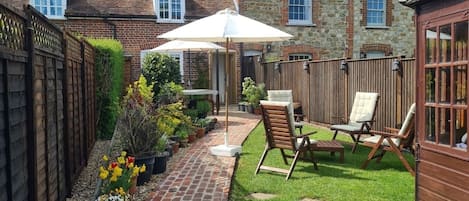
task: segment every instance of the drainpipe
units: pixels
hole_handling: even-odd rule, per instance
[[[111,26],[112,34],[112,38],[115,39],[117,38],[116,26],[117,25],[108,20],[107,16],[105,19],[104,17],[104,22]]]

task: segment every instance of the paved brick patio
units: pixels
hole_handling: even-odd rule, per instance
[[[210,154],[209,147],[224,143],[224,127],[225,121],[224,110],[220,109],[220,114],[215,116],[218,120],[218,128],[214,129],[206,136],[198,140],[188,148],[183,157],[170,169],[166,177],[162,178],[157,182],[158,187],[154,192],[150,193],[147,200],[156,201],[176,201],[180,200],[185,201],[191,201],[214,200],[219,201],[228,200],[231,182],[236,160],[236,157],[226,157],[214,156]],[[229,144],[236,145],[241,145],[252,129],[256,126],[260,119],[260,116],[253,115],[248,113],[235,111],[237,109],[230,106],[229,119]]]

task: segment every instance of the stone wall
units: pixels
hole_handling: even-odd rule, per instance
[[[393,16],[391,26],[387,26],[386,28],[368,28],[360,23],[367,20],[363,18],[363,0],[354,0],[354,21],[353,34],[353,58],[360,58],[360,51],[367,50],[372,50],[368,47],[375,46],[379,48],[375,50],[384,50],[384,46],[390,46],[393,55],[404,55],[407,57],[414,57],[415,45],[415,30],[413,14],[414,14],[413,10],[400,4],[397,0],[387,0],[392,2],[392,15],[388,14],[387,17]]]

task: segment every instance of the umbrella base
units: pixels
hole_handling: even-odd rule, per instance
[[[224,145],[219,145],[211,147],[210,146],[210,151],[212,155],[221,156],[230,156],[232,157],[241,154],[241,146],[235,145],[228,145],[222,144]]]

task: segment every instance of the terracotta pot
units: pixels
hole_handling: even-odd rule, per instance
[[[197,136],[198,138],[202,138],[205,134],[205,128],[197,128],[196,130]]]
[[[196,140],[197,136],[196,138],[196,133],[192,133],[188,135],[188,143],[192,143]]]
[[[172,150],[173,154],[176,154],[177,153],[179,149],[180,143],[176,142],[172,144]]]
[[[129,188],[129,192],[127,192],[131,195],[135,195],[133,194],[137,193],[137,177],[135,176],[136,177],[132,177],[131,180],[131,187]]]

